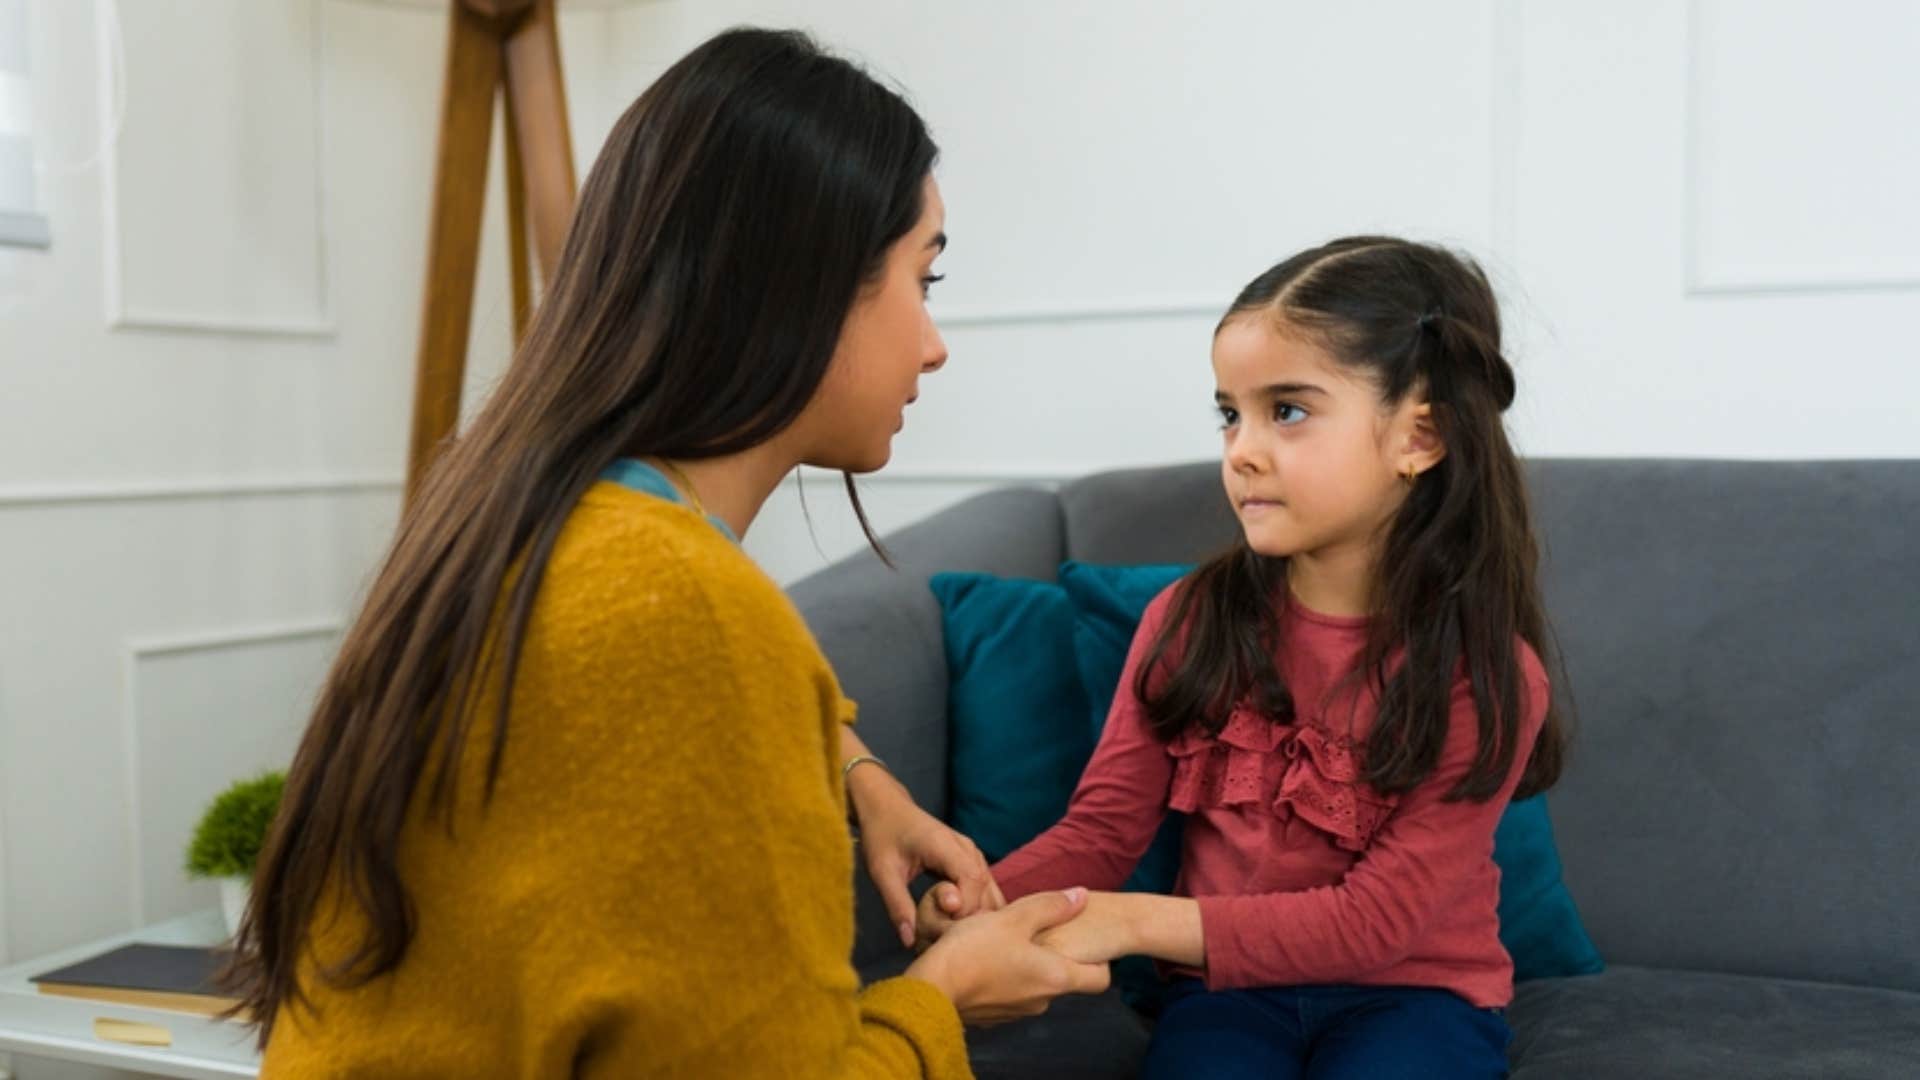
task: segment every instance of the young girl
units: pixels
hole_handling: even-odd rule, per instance
[[[1145,612],[1105,732],[1062,821],[993,868],[1007,899],[1068,883],[1113,890],[1126,878],[1169,809],[1189,814],[1176,896],[1095,892],[1084,915],[1046,938],[1083,961],[1147,953],[1175,976],[1143,1070],[1146,1077],[1489,1077],[1505,1075],[1512,966],[1497,937],[1494,826],[1510,798],[1546,789],[1559,773],[1564,737],[1550,704],[1533,538],[1522,474],[1501,422],[1516,392],[1490,287],[1477,266],[1442,249],[1389,238],[1360,237],[1336,241],[1279,263],[1244,289],[1216,330],[1212,358],[1224,435],[1223,484],[1242,525],[1237,545],[1161,595]],[[923,936],[938,936],[946,920],[923,905]]]

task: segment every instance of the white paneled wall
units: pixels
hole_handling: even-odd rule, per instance
[[[1920,93],[1920,14],[1906,2],[1401,0],[1363,4],[1118,0],[662,0],[563,4],[562,29],[582,171],[618,111],[668,63],[715,30],[740,21],[804,26],[903,85],[936,129],[953,243],[936,303],[953,360],[924,386],[890,468],[863,486],[875,523],[890,529],[1001,482],[1048,483],[1101,468],[1206,457],[1215,451],[1207,351],[1213,320],[1242,282],[1285,254],[1343,232],[1388,230],[1460,245],[1481,256],[1503,293],[1523,384],[1513,423],[1527,453],[1765,457],[1912,456],[1920,452],[1920,131],[1905,115]],[[213,790],[288,748],[319,670],[392,526],[404,453],[446,0],[36,0],[32,22],[40,199],[56,240],[51,251],[0,251],[0,957],[32,955],[210,899],[172,874],[186,820]],[[809,479],[810,527],[791,483],[769,505],[747,544],[777,578],[790,581],[858,544],[836,477]],[[483,258],[471,386],[480,393],[505,358],[506,294],[496,201]]]
[[[230,781],[287,760],[333,646],[393,528],[404,460],[447,5],[380,0],[32,0],[30,23],[40,200],[56,240],[49,251],[0,248],[0,959],[27,957],[213,902],[213,889],[180,876],[186,832],[207,800]],[[590,154],[622,102],[609,96],[611,8],[568,4],[560,22],[579,146]],[[501,203],[494,201],[483,251],[470,384],[477,395],[506,359],[508,318]]]
[[[1522,385],[1512,424],[1523,451],[1539,455],[1780,457],[1920,455],[1920,183],[1920,128],[1905,117],[1920,90],[1920,7],[1894,0],[1630,0],[1615,4],[1478,0],[1321,5],[1230,0],[1071,0],[904,4],[881,0],[663,0],[623,10],[617,23],[629,92],[711,31],[739,22],[805,26],[902,83],[935,128],[953,243],[935,305],[953,355],[949,368],[927,382],[888,472],[867,485],[875,518],[894,523],[995,481],[1070,476],[1110,466],[1214,454],[1207,347],[1214,319],[1240,285],[1279,258],[1334,235],[1380,229],[1463,246],[1483,260],[1501,293]],[[781,494],[747,546],[787,579],[822,565],[790,493]],[[831,484],[810,501],[821,548],[835,556],[859,544]]]
[[[195,47],[153,48],[184,22],[174,6],[132,2],[118,8],[126,67],[103,84],[111,108],[123,111],[119,138],[109,143],[100,173],[105,186],[104,274],[110,326],[325,338],[336,332],[327,298],[322,188],[323,30],[318,2],[263,4],[246,0],[215,0],[194,5],[190,23]],[[211,58],[222,70],[222,79],[199,77]],[[180,264],[186,252],[194,253],[190,273]]]

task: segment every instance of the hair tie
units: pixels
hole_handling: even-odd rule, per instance
[[[1443,315],[1437,308],[1423,313],[1417,321],[1419,329],[1424,331],[1435,327]]]

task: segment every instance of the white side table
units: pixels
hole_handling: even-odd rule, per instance
[[[257,1077],[259,1062],[250,1028],[190,1014],[41,994],[29,977],[71,964],[125,944],[211,945],[227,938],[220,911],[209,910],[0,969],[0,1051],[189,1080],[222,1080]],[[113,1031],[112,1022],[151,1026],[164,1030],[172,1043],[168,1046],[133,1045],[101,1037],[99,1030]]]

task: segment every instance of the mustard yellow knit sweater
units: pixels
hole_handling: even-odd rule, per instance
[[[283,1008],[266,1052],[262,1077],[688,1077],[753,1078],[970,1077],[960,1021],[951,1003],[929,983],[900,977],[860,989],[851,962],[854,866],[836,760],[844,700],[826,661],[783,592],[711,524],[689,509],[603,481],[572,512],[539,591],[522,655],[498,784],[490,805],[479,798],[491,724],[478,724],[463,763],[453,836],[416,810],[403,835],[401,871],[417,911],[417,935],[399,968],[361,988],[330,987],[306,964],[302,987],[316,1009]],[[359,931],[355,908],[338,906],[315,923],[314,954],[337,959]]]

